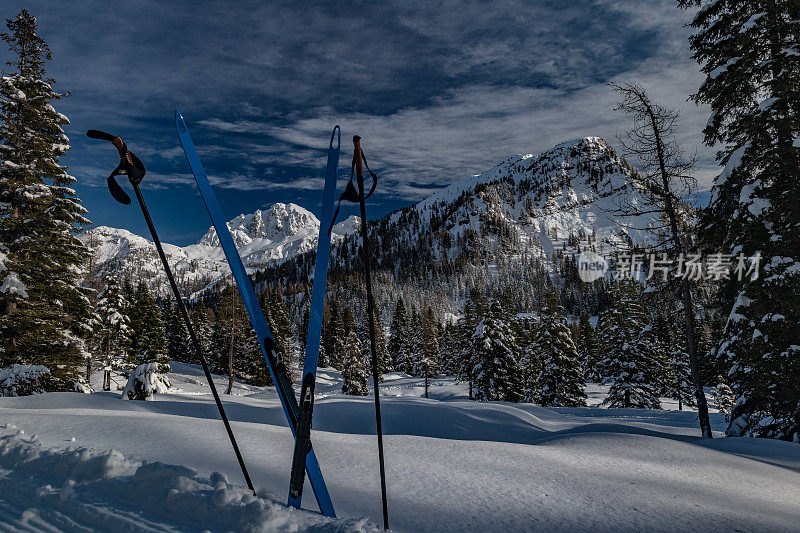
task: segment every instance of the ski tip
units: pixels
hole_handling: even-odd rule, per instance
[[[335,136],[337,139],[337,143],[336,150],[340,150],[341,144],[341,131],[339,125],[335,125],[332,133],[329,148],[330,149],[334,148],[333,144]]]
[[[184,119],[181,113],[176,109],[174,114],[175,118],[176,126],[180,134],[181,133],[186,133],[187,130]]]

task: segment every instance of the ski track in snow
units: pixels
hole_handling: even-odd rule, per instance
[[[695,411],[576,408],[548,409],[529,404],[481,403],[466,400],[466,386],[449,379],[430,380],[430,399],[425,399],[422,379],[387,373],[382,389],[390,523],[396,531],[674,531],[797,531],[800,523],[800,445],[769,440],[722,438],[699,440]],[[173,391],[152,402],[122,401],[117,393],[57,393],[18,398],[0,398],[0,531],[85,531],[318,530],[353,531],[373,529],[381,516],[373,399],[341,396],[339,372],[320,369],[312,438],[338,514],[345,519],[331,522],[317,514],[285,508],[292,454],[292,440],[274,389],[238,385],[223,401],[261,499],[249,497],[200,367],[173,363]],[[601,402],[605,388],[590,384],[587,388],[590,406]],[[312,492],[306,484],[304,508],[317,511]],[[711,412],[716,437],[724,427],[723,415]],[[215,521],[204,515],[210,507],[223,518]],[[216,383],[223,391],[228,380],[217,376]]]

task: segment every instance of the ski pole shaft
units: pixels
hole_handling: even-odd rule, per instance
[[[172,290],[196,353],[208,382],[214,399],[227,432],[244,477],[248,488],[256,495],[253,485],[229,422],[214,383],[204,355],[200,347],[178,288],[173,276],[143,197],[138,184],[133,183],[133,188],[148,227],[152,237]]]
[[[370,251],[367,226],[363,169],[360,137],[356,135],[353,139],[354,145],[354,160],[356,164],[356,172],[359,196],[361,220],[362,248],[367,299],[368,322],[370,338],[371,361],[373,378],[376,420],[382,500],[382,507],[384,523],[384,529],[389,529],[387,496],[385,470],[379,387],[379,379],[377,357],[373,299],[371,281]]]

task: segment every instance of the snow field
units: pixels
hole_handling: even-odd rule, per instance
[[[396,531],[663,531],[678,530],[725,531],[791,531],[800,525],[800,446],[768,440],[722,438],[701,442],[694,412],[583,408],[547,409],[529,404],[479,403],[466,400],[466,386],[445,378],[431,381],[431,399],[422,399],[422,380],[392,372],[382,386],[390,523]],[[223,400],[259,495],[278,503],[250,501],[200,368],[173,363],[171,392],[149,402],[121,401],[118,393],[73,394],[65,393],[0,399],[0,421],[17,427],[0,428],[3,446],[0,458],[0,513],[19,522],[40,520],[68,532],[82,529],[58,523],[58,513],[82,525],[80,512],[60,501],[65,481],[74,480],[75,505],[93,506],[141,520],[134,529],[150,530],[304,530],[310,528],[368,529],[381,520],[380,497],[372,399],[340,396],[340,374],[328,369],[321,369],[312,438],[337,511],[346,520],[329,523],[318,515],[284,508],[292,453],[291,437],[274,390],[239,385]],[[217,524],[192,511],[222,499],[225,520]],[[123,497],[126,484],[136,483],[137,472],[142,486],[162,496]],[[115,515],[102,530],[124,530],[124,517]],[[42,489],[42,498],[15,497],[10,488],[18,485],[26,495]],[[725,426],[722,414],[711,414],[716,435]],[[309,485],[303,507],[317,511]],[[89,466],[74,467],[76,454],[87,458]],[[35,443],[19,431],[39,434]],[[35,458],[30,462],[19,460],[26,452]],[[588,391],[591,403],[601,390]],[[109,472],[108,477],[79,471]],[[68,466],[47,466],[62,461]]]

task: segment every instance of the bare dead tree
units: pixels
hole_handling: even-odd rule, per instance
[[[632,176],[633,186],[638,190],[645,202],[644,206],[628,206],[629,214],[657,213],[665,225],[660,228],[652,228],[658,233],[663,228],[662,239],[656,244],[661,250],[678,256],[686,254],[690,243],[688,223],[691,218],[690,205],[681,199],[696,189],[696,181],[692,175],[697,157],[687,157],[675,138],[680,115],[677,110],[661,106],[650,99],[643,86],[629,81],[621,84],[608,84],[622,97],[615,109],[631,116],[634,124],[618,138],[626,157],[639,162],[638,169]],[[685,337],[698,409],[701,433],[704,438],[712,438],[706,398],[704,393],[698,357],[693,296],[688,276],[680,276],[680,282],[676,287],[676,298],[682,301]]]
[[[246,333],[246,327],[238,327],[240,322],[246,319],[240,297],[233,285],[233,280],[230,279],[222,294],[222,302],[218,309],[217,322],[217,327],[229,326],[228,362],[228,383],[224,394],[231,394],[236,375],[235,366],[235,357],[238,350],[244,342],[242,335]]]

